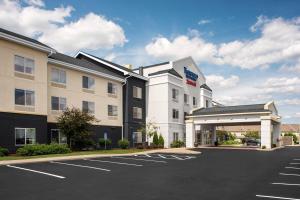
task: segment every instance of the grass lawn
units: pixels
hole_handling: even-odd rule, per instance
[[[85,151],[76,151],[66,154],[50,154],[46,155],[30,156],[24,156],[12,155],[1,157],[0,156],[0,161],[9,160],[18,160],[23,159],[40,158],[55,157],[70,156],[83,155],[102,154],[120,154],[135,153],[139,152],[146,151],[146,149],[114,149],[110,150],[103,150]]]

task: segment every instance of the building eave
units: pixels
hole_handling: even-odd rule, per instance
[[[49,53],[54,53],[57,51],[53,49],[49,47],[49,48],[42,45],[36,44],[32,42],[28,41],[25,40],[8,34],[0,32],[0,38],[1,38],[18,43],[38,50]]]

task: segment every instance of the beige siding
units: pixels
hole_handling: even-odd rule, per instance
[[[27,47],[23,46],[4,40],[0,39],[0,85],[2,86],[0,90],[0,111],[3,112],[28,113],[32,114],[47,115],[47,54]],[[17,55],[25,57],[35,60],[35,64],[34,79],[22,78],[16,76],[14,69],[14,56]],[[31,90],[35,91],[35,106],[34,111],[24,111],[15,108],[15,88]]]
[[[105,78],[84,73],[76,70],[68,69],[58,65],[48,64],[48,122],[56,122],[57,112],[53,112],[51,109],[51,96],[65,97],[67,102],[67,107],[73,107],[82,108],[82,101],[91,101],[95,103],[95,117],[101,122],[97,123],[101,125],[116,126],[122,126],[123,119],[122,106],[122,84]],[[66,70],[66,87],[64,88],[56,87],[51,84],[51,68],[60,68]],[[82,76],[86,76],[91,77],[95,79],[94,93],[86,92],[82,89]],[[110,119],[107,114],[107,104],[118,106],[118,118]],[[117,92],[117,97],[110,97],[107,93],[107,86],[108,82],[116,83],[118,87]]]

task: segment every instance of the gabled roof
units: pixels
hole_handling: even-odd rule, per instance
[[[49,57],[49,61],[52,62],[58,61],[62,63],[61,64],[68,64],[73,65],[79,67],[86,68],[84,69],[90,70],[90,73],[97,72],[101,73],[101,74],[116,78],[122,80],[124,79],[124,77],[118,74],[106,69],[106,68],[98,66],[94,64],[84,60],[73,58],[75,57],[68,56],[64,54],[60,53],[55,53],[50,56]],[[60,63],[57,63],[55,64],[59,64]]]
[[[73,57],[77,58],[81,55],[89,58],[97,62],[99,62],[103,64],[107,65],[107,66],[112,68],[123,73],[124,75],[128,75],[133,76],[140,79],[147,80],[149,80],[145,77],[140,75],[125,67],[120,65],[106,60],[102,58],[100,58],[96,56],[83,52],[80,51]]]
[[[203,84],[199,87],[202,88],[203,88],[212,92],[212,90],[208,85],[204,84]]]
[[[14,32],[9,31],[5,29],[0,28],[0,38],[2,38],[13,41],[19,43],[39,49],[44,51],[51,52],[55,52],[55,50],[48,46],[36,40],[25,36]]]
[[[215,107],[201,108],[197,109],[192,112],[192,115],[203,115],[220,114],[239,113],[260,112],[272,112],[269,110],[267,110],[264,108],[265,104],[253,104],[251,105],[243,105],[233,106]]]
[[[176,71],[172,68],[173,69],[168,69],[159,71],[152,73],[151,73],[147,76],[151,76],[158,75],[168,73],[173,75],[182,79],[182,76]]]

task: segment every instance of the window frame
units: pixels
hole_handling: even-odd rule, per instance
[[[133,116],[132,114],[133,119],[138,119],[139,120],[143,119],[143,109],[140,107],[136,107],[136,106],[131,109],[133,109],[132,112]]]
[[[184,103],[187,105],[189,105],[189,95],[188,94],[184,94]]]
[[[22,89],[18,88],[15,88],[15,105],[18,106],[33,107],[35,107],[35,91],[31,90]],[[16,94],[17,90],[22,91],[24,94],[24,104],[17,104],[16,99]],[[32,104],[28,105],[30,104],[27,104],[27,97],[28,93],[32,93],[33,97],[34,98],[30,100],[32,100]]]
[[[51,110],[54,111],[64,111],[67,107],[67,99],[64,97],[51,96]],[[58,109],[53,109],[53,98],[58,98]],[[61,101],[64,100],[65,100],[65,105],[64,109],[61,108],[61,104],[62,106]]]
[[[179,119],[179,110],[178,109],[174,109],[173,107],[172,112],[172,119],[177,120]]]
[[[107,113],[108,117],[118,117],[118,106],[114,105],[110,105],[110,103],[107,107],[108,111]],[[111,111],[110,109],[111,106]],[[111,112],[111,116],[110,114]]]
[[[82,111],[85,112],[86,112],[84,109],[84,103],[87,103],[87,113],[91,114],[95,114],[95,102],[87,101],[82,101]],[[90,106],[92,106],[93,110],[90,110]]]
[[[66,85],[67,83],[67,74],[66,70],[60,69],[61,68],[52,67],[51,70],[51,82],[58,84]],[[53,74],[54,72],[55,74],[55,70],[58,74],[57,73],[58,80],[55,80]]]
[[[36,128],[27,128],[15,127],[15,142],[15,146],[19,146],[32,145],[36,144]],[[16,141],[17,137],[16,136],[17,133],[16,132],[18,130],[25,130],[24,135],[24,144],[17,144]],[[35,141],[31,144],[28,144],[27,141],[27,133],[28,135],[27,131],[30,129],[34,130],[34,136],[33,141]]]
[[[35,60],[33,59],[18,55],[14,55],[14,71],[18,73],[21,73],[33,76],[35,72]],[[17,57],[22,59],[23,63],[23,66],[19,65],[23,68],[23,71],[16,70],[16,59]],[[30,68],[32,72],[33,73],[26,72],[27,70],[25,69]],[[33,63],[33,66],[28,66],[28,63],[31,62]]]
[[[107,85],[107,92],[110,96],[111,95],[117,96],[118,88],[117,84],[112,82],[108,82]],[[110,86],[111,84],[111,88],[112,92],[110,92]]]
[[[179,141],[179,133],[177,132],[173,132],[173,143],[175,141]]]
[[[60,129],[51,129],[50,132],[50,140],[52,144],[52,132],[54,131],[58,131],[58,144],[67,144],[67,137],[65,136],[63,137],[66,137],[66,142],[65,143],[60,141],[62,141],[62,135]]]
[[[197,101],[196,97],[193,97],[193,106],[197,106]]]
[[[175,88],[172,88],[172,100],[176,102],[178,102],[179,96],[179,90]]]
[[[82,88],[84,89],[91,90],[95,90],[95,78],[88,76],[83,75],[82,78]],[[85,85],[85,77],[87,81],[86,85],[87,83],[87,88]]]
[[[142,88],[137,86],[133,86],[133,90],[132,88],[133,92],[133,97],[137,99],[142,99]]]

